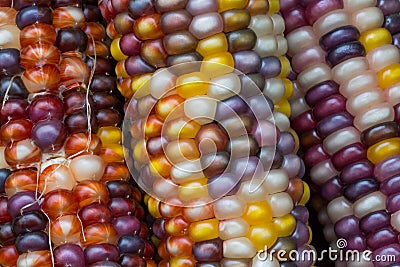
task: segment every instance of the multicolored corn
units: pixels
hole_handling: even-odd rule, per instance
[[[321,188],[321,196],[329,203],[320,215],[321,222],[328,224],[324,230],[327,239],[336,247],[335,241],[339,238],[345,242],[344,250],[372,251],[371,260],[351,261],[342,262],[340,266],[395,266],[400,260],[397,232],[395,190],[387,186],[385,180],[396,174],[390,166],[398,156],[400,149],[398,138],[399,127],[396,117],[398,102],[399,51],[392,43],[392,37],[389,31],[383,28],[384,17],[380,9],[376,7],[376,1],[311,1],[300,6],[294,1],[290,1],[282,11],[285,19],[289,46],[289,54],[292,58],[292,65],[298,74],[296,82],[297,87],[304,97],[299,94],[292,104],[298,107],[292,121],[292,126],[300,135],[305,153],[305,162],[309,167],[312,181]],[[372,261],[389,255],[395,255],[390,261]]]
[[[290,64],[286,57],[287,43],[283,36],[284,24],[279,12],[279,1],[223,1],[208,0],[150,1],[100,1],[101,12],[108,22],[107,33],[112,39],[111,52],[117,63],[118,88],[128,101],[124,127],[124,143],[127,149],[128,164],[138,183],[149,195],[147,205],[152,216],[157,218],[153,226],[161,266],[297,266],[311,266],[312,262],[299,259],[279,263],[275,255],[263,261],[258,253],[272,250],[301,251],[309,249],[311,232],[307,224],[308,213],[304,205],[309,199],[309,187],[301,180],[305,169],[302,161],[296,154],[299,146],[297,136],[290,127],[289,117],[291,112],[288,100],[293,92],[292,83],[286,78],[290,72]]]
[[[146,215],[141,205],[141,192],[129,181],[130,175],[123,156],[120,127],[122,120],[123,107],[113,74],[114,65],[109,53],[105,29],[99,9],[91,2],[72,1],[15,1],[4,5],[13,6],[17,11],[8,7],[1,8],[6,17],[14,23],[22,50],[3,54],[10,60],[2,60],[4,73],[1,83],[1,96],[2,100],[0,138],[1,144],[5,146],[1,151],[1,210],[0,243],[1,266],[83,266],[156,266],[153,260],[154,248],[148,239],[150,230],[143,221]]]

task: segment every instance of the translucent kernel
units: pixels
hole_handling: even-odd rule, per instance
[[[180,199],[184,201],[189,201],[195,199],[204,198],[209,197],[207,186],[207,180],[209,180],[205,178],[194,181],[190,181],[190,182],[183,183],[179,186],[178,191]]]
[[[209,79],[201,72],[195,72],[187,74],[178,77],[176,82],[177,90],[178,95],[184,98],[189,98],[198,95],[205,95],[207,92],[209,84]]]
[[[234,60],[232,55],[228,52],[221,52],[223,53],[219,53],[204,57],[200,68],[201,72],[206,74],[208,77],[213,78],[221,76],[232,72],[234,67]]]
[[[276,228],[274,223],[263,223],[265,224],[254,225],[256,226],[251,226],[247,235],[247,237],[252,243],[257,250],[264,250],[265,248],[269,248],[273,246],[273,245],[276,241],[278,237]]]
[[[200,40],[197,45],[196,51],[201,55],[204,57],[214,54],[228,51],[228,44],[225,33],[218,33],[207,38]]]
[[[242,217],[251,225],[255,225],[272,221],[272,210],[270,206],[267,201],[257,201],[259,202],[248,203],[247,207]]]
[[[218,238],[219,234],[219,223],[218,219],[208,219],[210,220],[206,220],[192,223],[189,228],[189,235],[195,242],[199,242],[216,238]]]

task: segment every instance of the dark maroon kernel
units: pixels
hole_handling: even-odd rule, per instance
[[[327,51],[335,47],[344,43],[355,41],[359,40],[360,33],[356,27],[352,26],[348,25],[350,26],[344,26],[333,30],[329,32],[320,38],[319,45],[326,51]]]
[[[354,250],[363,251],[367,249],[366,238],[361,234],[357,235],[355,235],[347,239],[347,247],[343,249],[346,251],[350,250]]]
[[[303,159],[305,164],[309,167],[311,167],[325,160],[330,158],[330,157],[324,150],[323,146],[320,144],[319,144],[308,149],[305,153]]]
[[[374,165],[369,161],[365,159],[347,166],[343,169],[342,170],[340,174],[340,180],[345,184],[349,184],[362,179],[366,178],[373,177]]]
[[[308,209],[304,206],[296,206],[291,212],[292,215],[298,220],[304,223],[307,223],[309,218],[309,213]]]
[[[141,257],[137,255],[131,254],[127,253],[129,254],[124,254],[121,256],[120,263],[122,267],[146,267],[147,265],[145,260]]]
[[[50,24],[50,26],[53,22],[53,16],[52,11],[49,7],[43,6],[30,6],[20,10],[17,14],[16,19],[16,23],[19,28],[22,29],[27,26],[30,25],[37,23],[41,23]]]
[[[306,22],[305,11],[301,6],[296,6],[292,8],[287,10],[283,10],[282,13],[282,17],[284,18],[285,24],[285,33],[287,34],[298,28],[309,25],[307,21]]]
[[[113,245],[109,244],[94,244],[96,245],[91,245],[85,248],[84,253],[85,260],[85,264],[90,264],[101,261],[118,261],[119,259],[119,252],[117,247]]]
[[[384,262],[379,262],[377,261],[373,263],[377,267],[383,267],[388,266],[392,263],[396,263],[400,262],[400,245],[398,244],[391,244],[386,246],[385,246],[374,251],[372,255],[370,256],[374,259],[381,259],[385,258],[388,260]],[[390,260],[389,258],[390,255]]]
[[[130,33],[122,36],[119,42],[120,47],[122,52],[126,55],[129,56],[133,56],[140,55],[141,49],[142,41],[138,39],[134,33]]]
[[[380,184],[380,191],[386,195],[390,195],[395,193],[400,192],[400,175],[396,175],[396,176],[389,178],[385,180]]]
[[[353,41],[355,42],[350,42],[339,45],[329,50],[326,56],[326,62],[332,67],[337,65],[349,59],[356,57],[360,57],[365,56],[366,51],[365,50],[364,46],[359,42],[357,41]]]
[[[114,107],[114,108],[121,107],[122,104],[118,98],[117,98],[113,95],[107,92],[95,92],[92,97],[93,97],[94,104],[97,110],[98,109],[102,109]]]
[[[135,210],[136,206],[132,200],[124,198],[111,198],[108,203],[108,207],[113,217],[118,217],[128,215],[132,215]]]
[[[28,103],[26,100],[17,98],[15,99],[11,99],[5,102],[5,104],[0,111],[0,123],[5,123],[10,120],[13,119],[20,119],[27,118],[28,116]]]
[[[100,11],[98,7],[94,5],[88,4],[84,4],[84,9],[83,9],[86,22],[93,22],[102,21],[102,19],[103,19]]]
[[[379,184],[377,180],[373,178],[366,178],[346,186],[344,189],[344,196],[349,200],[353,202],[369,194],[378,190],[379,188]]]
[[[54,152],[60,150],[63,146],[65,140],[67,136],[67,131],[62,122],[58,120],[51,120],[37,122],[33,127],[32,130],[32,139],[39,148],[44,152]]]
[[[90,57],[86,57],[85,60],[85,61],[89,68],[93,69],[93,67],[95,68],[94,73],[95,74],[102,74],[107,75],[114,74],[114,70],[113,65],[111,60],[109,59],[98,57],[96,58],[96,62],[93,61],[95,61],[94,59]]]
[[[57,35],[56,42],[55,44],[61,52],[76,51],[83,52],[87,49],[88,38],[85,32],[84,33],[81,29],[71,28],[66,28],[58,30]]]
[[[396,122],[386,122],[374,126],[368,129],[364,130],[361,134],[360,138],[363,143],[367,146],[369,147],[381,141],[399,136],[400,127],[399,126]]]
[[[338,237],[345,238],[345,239],[350,237],[354,235],[358,235],[360,234],[359,223],[359,219],[353,215],[351,215],[343,218],[336,222],[334,228],[335,232]]]
[[[369,214],[360,219],[360,229],[366,233],[371,233],[375,232],[380,229],[381,229],[390,225],[390,215],[384,210],[380,210],[382,211],[377,211]]]
[[[361,143],[356,143],[345,147],[340,150],[333,155],[331,160],[336,169],[340,171],[341,170],[348,165],[364,159],[366,158],[366,150],[363,144]]]
[[[86,111],[79,111],[67,116],[64,121],[64,122],[69,134],[77,133],[82,132],[87,132],[88,130],[88,120],[87,116]],[[92,131],[96,131],[97,127],[98,129],[98,124],[97,120],[95,116],[91,116],[90,124],[92,129]]]
[[[322,16],[327,13],[334,10],[343,8],[343,4],[342,1],[338,0],[324,1],[315,0],[311,1],[308,1],[308,3],[306,6],[305,12],[305,16],[307,20],[310,25],[313,25],[315,21]]]
[[[341,112],[346,111],[346,98],[339,94],[335,94],[327,98],[315,105],[313,112],[316,119],[320,120],[330,115]]]
[[[387,16],[391,14],[398,13],[400,12],[400,2],[396,0],[379,0],[377,4],[377,5],[381,10],[383,12],[384,16]]]
[[[317,123],[313,115],[311,110],[309,110],[302,113],[294,118],[291,123],[292,128],[298,133],[301,134],[309,131],[315,128]]]
[[[11,76],[19,74],[22,70],[20,66],[20,52],[18,49],[12,48],[8,48],[6,49],[1,49],[0,52],[0,68],[1,72],[0,73],[0,77],[9,76]]]
[[[14,244],[16,237],[13,231],[12,230],[12,223],[10,222],[5,222],[7,223],[0,224],[0,246],[2,246],[2,247],[7,245]]]
[[[96,92],[111,92],[116,90],[116,87],[115,78],[109,76],[99,75],[94,75],[92,81],[92,82],[89,87],[91,91]]]
[[[0,80],[0,102],[2,102],[3,101],[7,91],[8,91],[7,95],[9,99],[14,98],[18,98],[27,99],[29,93],[26,88],[22,80],[19,76],[15,77],[5,77],[1,79]],[[10,83],[11,81],[11,85],[10,87]]]
[[[389,213],[393,213],[399,210],[400,210],[400,194],[398,191],[397,193],[389,196],[388,197],[386,201],[386,208]]]
[[[110,198],[132,198],[133,191],[133,187],[130,183],[120,180],[114,180],[116,181],[111,181],[107,183],[107,187],[110,195]]]
[[[368,246],[373,250],[375,250],[381,247],[392,244],[398,242],[397,233],[391,228],[384,228],[374,233],[372,233],[368,236],[367,241]]]
[[[64,104],[64,108],[66,115],[70,115],[76,112],[83,111],[87,112],[86,111],[86,103],[87,105],[86,97],[86,93],[75,90],[71,90],[66,93],[63,100]],[[92,97],[89,94],[89,101],[90,107],[94,105]]]
[[[193,246],[193,255],[196,260],[201,261],[218,261],[222,260],[223,256],[222,252],[223,250],[223,241],[220,239],[212,239],[214,240],[209,240],[201,242],[196,242]]]
[[[15,194],[8,199],[7,206],[7,210],[9,214],[10,215],[14,218],[18,216],[26,213],[30,211],[38,210],[41,208],[40,207],[36,199],[36,192],[32,191],[26,191],[22,192],[19,192]],[[1,197],[0,200],[4,200]],[[0,223],[1,221],[1,215],[0,217]]]
[[[17,10],[19,10],[23,8],[35,5],[38,6],[36,5],[50,6],[52,1],[50,0],[14,0],[13,3],[13,8]]]
[[[113,109],[102,109],[96,112],[96,117],[98,124],[99,127],[108,126],[119,126],[122,121],[122,117],[120,113],[117,110]]]
[[[317,128],[317,131],[321,138],[325,138],[334,132],[338,131],[339,130],[353,125],[353,117],[347,112],[340,112],[342,113],[334,114],[319,121]]]
[[[141,238],[137,236],[131,235],[125,235],[127,236],[122,236],[118,241],[117,248],[118,246],[119,251],[121,254],[130,253],[140,255],[142,255],[144,250],[145,244],[144,240]]]
[[[49,238],[47,234],[45,232],[41,231],[37,231],[33,232],[29,232],[24,234],[18,235],[17,240],[16,238],[15,245],[17,250],[19,254],[21,254],[32,251],[46,250],[50,250],[49,243]]]
[[[125,62],[125,68],[127,72],[130,76],[133,76],[146,73],[151,73],[155,71],[155,68],[150,65],[143,60],[140,56],[130,56]]]
[[[29,115],[30,119],[34,122],[38,122],[38,121],[51,119],[62,120],[64,115],[64,110],[63,103],[60,98],[54,95],[42,95],[36,97],[31,103],[29,107]]]
[[[14,219],[12,223],[12,231],[17,235],[23,234],[27,232],[32,232],[36,231],[45,230],[46,226],[47,226],[48,220],[45,214],[41,211],[36,210],[38,211],[34,211],[28,212],[15,218]]]
[[[62,267],[69,266],[80,267],[84,267],[85,265],[85,261],[84,254],[82,249],[79,245],[73,244],[63,244],[61,245],[56,247],[53,252],[54,258],[54,263],[55,267]]]
[[[321,101],[326,98],[335,94],[339,92],[339,85],[335,82],[331,80],[327,81],[325,81],[321,83],[314,86],[307,91],[305,98],[306,102],[312,107],[313,107]]]
[[[335,178],[332,178],[328,181],[324,183],[321,187],[321,195],[325,200],[330,201],[338,197],[343,195],[343,187],[338,177],[333,177]]]
[[[83,3],[79,0],[58,0],[56,1],[52,1],[52,8],[54,9],[58,7],[73,6],[81,6],[81,3]]]

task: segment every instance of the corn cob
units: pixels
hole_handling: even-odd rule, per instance
[[[158,266],[258,266],[264,264],[271,266],[280,266],[275,258],[262,262],[257,259],[256,251],[272,247],[282,249],[304,249],[310,238],[307,226],[307,215],[302,206],[293,210],[293,204],[303,205],[308,199],[307,188],[300,179],[303,174],[302,161],[295,155],[296,149],[295,135],[290,129],[288,117],[290,110],[286,99],[291,95],[290,81],[283,80],[289,71],[288,61],[284,57],[286,42],[282,36],[283,22],[280,16],[275,14],[279,9],[279,1],[202,1],[131,1],[125,5],[117,5],[117,1],[99,1],[103,16],[109,21],[107,32],[112,39],[111,52],[118,62],[116,67],[119,89],[127,99],[132,98],[127,110],[125,146],[130,150],[128,159],[135,159],[129,164],[139,184],[151,195],[147,200],[150,213],[157,218],[153,227],[161,261]],[[246,104],[263,119],[257,123],[245,112]],[[265,36],[257,25],[258,21],[266,21],[270,28],[269,36]],[[266,180],[260,187],[253,187],[250,180],[256,174]],[[274,94],[273,87],[280,86],[273,103],[267,94]],[[227,151],[238,157],[228,168],[229,156]],[[267,50],[263,44],[268,41],[276,44],[273,49]],[[228,110],[218,112],[225,106],[238,114],[235,118]],[[207,140],[214,143],[214,147],[201,142]],[[281,266],[294,266],[292,261]],[[176,85],[176,91],[167,92]],[[124,22],[132,26],[122,27]],[[259,93],[265,88],[265,95]],[[272,112],[275,105],[278,111]],[[217,88],[222,85],[228,88]],[[266,172],[272,166],[273,170]]]
[[[398,244],[395,224],[390,224],[390,199],[382,189],[379,167],[399,152],[397,143],[398,125],[395,121],[394,108],[398,103],[396,96],[396,64],[398,64],[398,50],[391,45],[392,39],[389,32],[381,27],[384,20],[382,12],[376,6],[374,1],[357,2],[345,1],[312,1],[303,7],[288,6],[286,12],[288,18],[286,22],[294,26],[294,21],[299,22],[301,27],[288,34],[289,46],[293,53],[293,66],[296,57],[305,60],[308,56],[310,65],[305,69],[301,69],[296,81],[302,91],[306,93],[304,99],[300,96],[295,102],[300,103],[308,102],[312,109],[303,104],[299,105],[299,111],[293,122],[306,140],[306,131],[313,131],[313,146],[306,146],[311,177],[315,183],[321,186],[322,194],[329,203],[326,210],[321,213],[321,220],[329,224],[325,230],[328,241],[334,241],[338,238],[344,238],[348,249],[364,250],[369,249],[373,251],[372,257],[398,253]],[[394,262],[377,263],[348,261],[343,266],[387,266]],[[383,224],[372,226],[379,218]],[[315,40],[320,40],[317,47]],[[294,15],[289,21],[290,14]],[[344,111],[348,116],[343,116]]]
[[[16,250],[5,246],[5,253],[18,252],[14,257],[4,257],[4,266],[14,266],[18,258],[18,266],[133,266],[153,265],[152,261],[144,259],[152,257],[153,249],[147,238],[149,232],[146,225],[138,220],[144,219],[144,211],[139,203],[141,199],[140,192],[127,182],[129,174],[124,162],[119,138],[122,108],[115,90],[115,80],[109,76],[113,70],[108,57],[108,46],[104,43],[105,31],[97,21],[102,20],[96,6],[82,8],[80,1],[14,1],[14,7],[18,9],[17,24],[21,29],[21,64],[25,69],[22,75],[22,86],[17,82],[7,93],[18,96],[22,94],[20,87],[29,89],[30,96],[26,114],[22,115],[30,123],[32,130],[17,128],[2,128],[2,141],[12,148],[19,141],[36,153],[18,154],[18,149],[7,153],[5,148],[5,160],[15,171],[6,178],[5,193],[11,197],[7,205],[13,218],[12,231],[17,235]],[[130,242],[130,236],[141,243],[140,252],[122,251]],[[7,109],[2,108],[2,119],[11,117],[7,113]],[[32,141],[25,140],[30,137],[32,131]],[[93,134],[99,127],[98,135]],[[8,234],[8,228],[3,231]],[[121,202],[125,207],[120,207]]]

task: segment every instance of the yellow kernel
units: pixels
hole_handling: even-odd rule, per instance
[[[223,53],[219,53],[204,57],[200,68],[201,72],[205,74],[210,78],[213,78],[221,76],[230,73],[234,70],[234,60],[232,55],[228,52],[221,52]]]
[[[104,126],[106,127],[102,127],[98,130],[97,135],[100,138],[103,145],[106,144],[120,144],[122,140],[122,134],[121,130],[117,127],[113,126]]]
[[[248,2],[248,0],[218,0],[218,4],[219,10],[217,10],[221,13],[228,10],[237,9],[243,9],[247,6]]]
[[[384,28],[374,28],[376,29],[369,30],[362,33],[359,39],[359,40],[363,45],[365,48],[367,53],[372,50],[386,44],[391,44],[392,42],[392,37],[390,32]]]
[[[161,213],[160,215],[159,207],[160,201],[152,197],[150,197],[147,202],[147,205],[150,215],[154,217],[155,218],[161,218]]]
[[[214,218],[214,219],[205,220],[192,223],[189,228],[189,235],[195,242],[199,242],[216,238],[218,238],[219,234],[219,220]]]
[[[214,54],[228,51],[228,44],[225,33],[219,33],[206,38],[199,41],[197,46],[196,51],[204,57],[207,56]]]
[[[207,183],[208,179],[204,178],[199,180],[183,183],[181,184],[178,189],[179,198],[184,201],[189,201],[195,199],[205,198],[209,197]]]
[[[274,108],[275,106],[275,111],[276,111],[280,112],[284,114],[288,117],[290,117],[291,113],[291,108],[290,104],[286,99],[282,98],[279,102],[275,103]]]
[[[291,66],[289,61],[287,57],[285,56],[280,56],[279,59],[281,63],[281,72],[278,77],[285,78],[290,74]]]
[[[367,153],[367,157],[372,163],[376,164],[390,157],[400,153],[400,137],[395,137],[397,138],[392,138],[384,140],[375,144],[368,148]]]
[[[400,64],[392,64],[384,68],[377,73],[379,87],[383,89],[387,88],[399,82],[400,80]]]
[[[273,222],[277,231],[277,233],[279,237],[283,237],[290,236],[293,232],[296,226],[296,220],[293,215],[289,214],[286,214],[286,215],[279,217],[273,218]]]
[[[176,82],[176,86],[178,95],[184,98],[188,98],[199,95],[205,95],[207,92],[209,84],[209,79],[201,72],[195,72],[187,74],[178,77]]]
[[[120,38],[118,38],[113,40],[110,46],[110,50],[111,54],[115,60],[120,61],[124,60],[128,58],[128,56],[122,53],[119,43],[120,42]]]
[[[274,244],[276,241],[278,237],[276,228],[274,223],[264,223],[257,225],[251,226],[247,235],[247,237],[252,243],[254,247],[258,250],[263,250],[266,248],[271,248]]]
[[[255,225],[263,223],[272,221],[272,210],[270,206],[267,201],[259,201],[257,202],[248,203],[248,204],[244,213],[242,217],[250,224],[248,225]]]
[[[273,14],[278,13],[278,12],[280,9],[280,1],[278,0],[268,0],[269,4],[269,7],[268,14]]]

